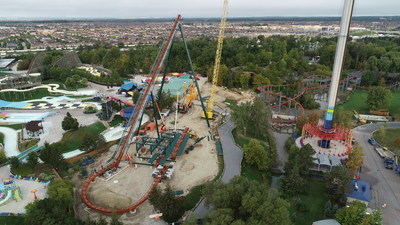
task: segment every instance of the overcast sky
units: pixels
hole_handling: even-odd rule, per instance
[[[175,17],[178,13],[185,17],[220,17],[223,0],[9,0],[0,2],[0,18],[5,19],[28,18],[126,18]],[[339,16],[345,0],[230,0],[229,5],[229,17],[277,16]],[[354,16],[381,16],[400,15],[400,0],[356,0],[354,12]]]

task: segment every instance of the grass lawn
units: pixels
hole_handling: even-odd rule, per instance
[[[119,125],[126,120],[122,117],[118,115],[115,115],[113,119],[110,123],[109,125],[112,127],[118,126]]]
[[[314,178],[310,178],[309,182],[308,193],[303,195],[296,196],[290,199],[292,206],[290,210],[290,213],[296,212],[297,218],[295,222],[296,225],[307,225],[311,224],[315,221],[319,220],[324,219],[324,209],[326,203],[329,199],[327,195],[327,190],[323,179]],[[300,212],[295,209],[294,203],[299,197],[305,204],[307,210],[304,212]]]
[[[380,137],[380,135],[376,135],[379,133],[377,132],[376,131],[373,135],[373,138],[381,145],[388,148],[390,150],[394,152],[398,155],[399,155],[400,151],[400,146],[395,143],[396,138],[400,138],[400,129],[385,129],[385,133],[384,137]]]
[[[368,35],[375,34],[375,32],[373,31],[362,31],[360,32],[354,32],[349,35],[354,36],[359,36]]]
[[[97,136],[103,131],[106,129],[104,125],[102,123],[98,122],[89,126],[79,128],[78,130],[72,131],[65,133],[61,141],[60,141],[63,147],[63,153],[69,152],[74,150],[79,149],[83,141],[84,134],[86,133],[90,133],[96,136]]]
[[[7,127],[15,130],[19,130],[23,128],[25,125],[26,124],[13,124],[11,125],[0,125],[0,127]]]
[[[49,93],[47,89],[43,88],[39,88],[41,89],[38,89],[22,93],[16,92],[5,92],[0,94],[0,98],[3,100],[8,101],[23,101],[35,99],[40,99],[47,96],[51,96],[56,97],[61,96],[63,95],[53,95]]]
[[[202,196],[202,190],[204,186],[205,185],[199,185],[194,187],[190,190],[189,194],[186,195],[182,206],[183,210],[183,212],[186,211],[193,209],[193,208],[200,200]]]
[[[367,91],[357,90],[352,94],[347,102],[338,106],[338,107],[342,108],[346,110],[355,110],[359,113],[365,114],[369,114],[369,108],[365,102],[368,94]],[[396,119],[400,119],[400,92],[392,92],[392,96],[389,101],[389,105],[388,109],[390,110],[390,114],[396,118]]]
[[[224,104],[225,103],[231,108],[237,105],[237,101],[227,98],[224,100]]]
[[[4,141],[4,134],[2,133],[0,133],[0,143],[2,143],[3,145]]]
[[[24,224],[24,220],[22,216],[0,216],[0,224],[3,225],[20,225]]]

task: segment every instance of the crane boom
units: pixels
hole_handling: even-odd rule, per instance
[[[211,119],[213,118],[213,114],[212,112],[214,104],[216,93],[216,88],[218,80],[219,74],[220,63],[221,59],[223,44],[224,36],[226,25],[226,19],[228,12],[228,0],[224,0],[224,3],[223,7],[221,20],[219,28],[219,32],[217,46],[215,61],[213,72],[212,86],[210,92],[210,98],[207,105],[207,118]],[[204,119],[205,117],[204,112],[202,116]]]

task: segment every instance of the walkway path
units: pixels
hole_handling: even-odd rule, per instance
[[[290,136],[290,134],[285,134],[276,132],[272,132],[273,135],[276,143],[276,147],[278,162],[278,167],[283,173],[284,171],[285,163],[287,162],[288,158],[285,148],[285,144],[288,139]]]
[[[223,151],[224,165],[224,173],[221,179],[223,183],[228,183],[235,175],[240,175],[241,171],[241,163],[243,156],[243,152],[235,143],[232,135],[232,131],[235,127],[234,123],[230,120],[230,116],[226,118],[226,123],[218,129]],[[197,215],[200,220],[208,213],[210,209],[205,206],[205,202],[204,197],[194,211]]]
[[[5,127],[0,127],[0,133],[3,133],[4,135],[4,147],[5,153],[7,157],[17,156],[20,153],[18,149],[18,145],[17,142],[18,138],[17,131],[11,128]]]

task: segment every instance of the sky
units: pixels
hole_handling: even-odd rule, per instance
[[[57,18],[61,19],[76,18],[118,18],[122,19],[141,18],[174,18],[178,13],[185,17],[220,17],[222,8],[223,0],[9,0],[0,2],[0,19],[48,18]],[[229,17],[248,17],[271,16],[340,16],[344,0],[229,0]],[[400,0],[355,0],[354,16],[387,16],[400,15]]]

